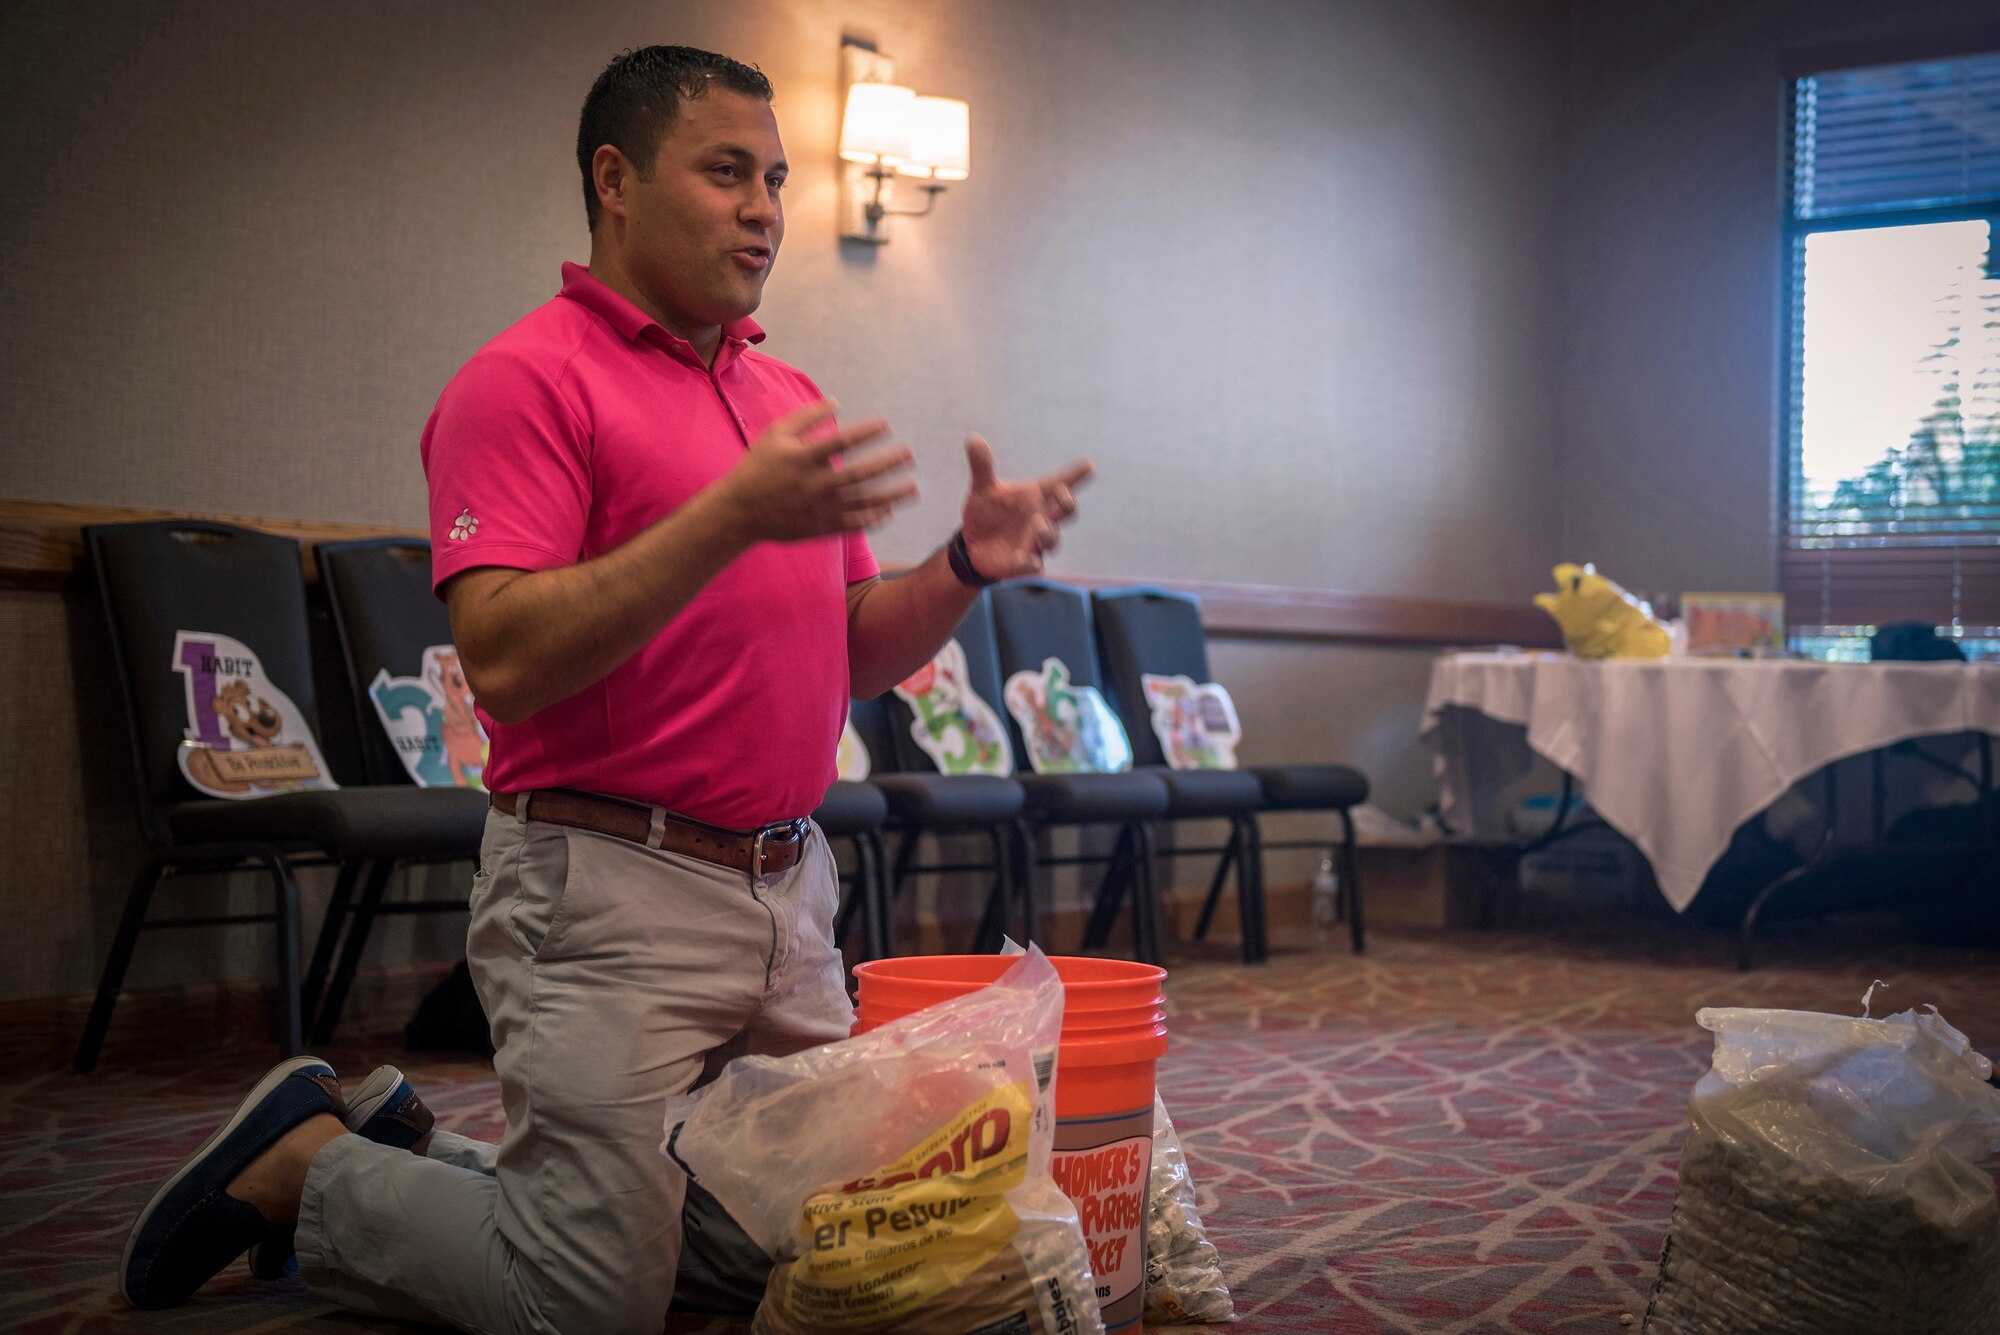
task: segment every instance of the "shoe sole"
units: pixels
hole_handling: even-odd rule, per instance
[[[204,1157],[244,1120],[245,1116],[290,1076],[302,1070],[317,1067],[331,1068],[320,1058],[303,1056],[288,1060],[271,1069],[239,1104],[231,1117],[186,1158],[152,1196],[133,1224],[122,1252],[119,1273],[119,1291],[129,1304],[138,1305],[128,1290],[130,1259],[138,1237],[159,1205]]]
[[[407,1077],[397,1068],[389,1067],[395,1074],[395,1078],[388,1083],[387,1087],[377,1092],[365,1092],[347,1103],[348,1117],[343,1121],[349,1131],[359,1134],[362,1127],[385,1107],[400,1088],[408,1084]],[[367,1084],[365,1080],[362,1089],[367,1091]]]

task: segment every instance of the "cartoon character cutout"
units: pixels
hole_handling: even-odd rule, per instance
[[[1236,769],[1235,749],[1242,732],[1232,700],[1224,688],[1214,683],[1197,684],[1190,677],[1142,674],[1142,685],[1149,708],[1152,727],[1167,763],[1173,769]]]
[[[296,705],[270,681],[254,652],[235,639],[210,632],[180,631],[176,636],[170,668],[183,678],[186,724],[176,764],[195,789],[214,798],[247,799],[303,790],[335,788],[313,734]]]
[[[949,640],[926,666],[895,687],[896,696],[910,706],[912,714],[911,737],[942,774],[984,774],[1005,777],[1013,773],[1014,762],[1004,726],[997,712],[971,688],[966,652],[956,639]]]
[[[367,693],[403,767],[415,784],[425,787],[458,787],[484,790],[483,774],[489,756],[489,742],[474,710],[474,699],[455,648],[449,644],[428,647],[423,653],[421,677],[391,677],[385,669],[378,672]]]
[[[1036,773],[1107,773],[1128,770],[1133,760],[1130,745],[1122,726],[1096,687],[1074,685],[1069,669],[1059,658],[1049,657],[1039,672],[1021,670],[1008,679],[1002,694],[1026,741],[1031,765]]]

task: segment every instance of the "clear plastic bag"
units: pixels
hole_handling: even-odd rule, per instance
[[[1206,1236],[1187,1162],[1163,1101],[1155,1094],[1153,1150],[1148,1193],[1145,1320],[1157,1324],[1234,1322],[1235,1314],[1217,1250]]]
[[[1153,1142],[1147,1197],[1144,1319],[1155,1324],[1200,1323],[1232,1323],[1236,1318],[1232,1300],[1222,1274],[1219,1254],[1205,1233],[1188,1164],[1161,1096],[1156,1093],[1152,1134]],[[1024,949],[1010,937],[1003,937],[1002,954],[1021,955]]]
[[[1643,1329],[1651,1335],[1863,1335],[1976,1335],[2000,1331],[2000,1216],[1993,1179],[1978,1165],[2000,1150],[2000,1093],[1985,1083],[1992,1067],[1932,1007],[1879,1020],[1794,1011],[1704,1008],[1695,1018],[1717,1036],[1712,1068],[1696,1085],[1672,1220]]]
[[[1049,1175],[1054,1126],[1052,1079],[1061,1021],[1063,987],[1045,956],[1033,948],[995,984],[849,1039],[782,1058],[744,1057],[728,1065],[713,1083],[669,1105],[664,1152],[707,1191],[776,1262],[751,1329],[759,1335],[802,1335],[816,1331],[993,1332],[997,1335],[1103,1335],[1092,1275],[1075,1208]]]

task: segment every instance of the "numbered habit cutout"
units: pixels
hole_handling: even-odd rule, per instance
[[[1169,676],[1142,674],[1142,685],[1150,712],[1151,724],[1168,765],[1174,769],[1237,769],[1235,749],[1241,738],[1241,728],[1233,703],[1225,688],[1215,683],[1198,684],[1185,675]]]
[[[337,789],[300,709],[268,679],[255,653],[231,637],[206,632],[180,631],[176,636],[170,668],[183,677],[187,722],[176,762],[187,781],[200,792],[217,798],[246,799],[311,789]]]
[[[398,757],[414,783],[422,787],[458,787],[484,790],[483,773],[489,754],[489,741],[475,713],[473,696],[454,646],[441,644],[424,650],[421,677],[391,677],[386,670],[379,671],[368,689],[369,697]]]
[[[930,663],[894,688],[896,695],[912,709],[911,736],[920,749],[933,761],[940,773],[1009,776],[1013,771],[1013,759],[1005,728],[995,709],[971,689],[965,651],[956,639],[947,641]]]
[[[1039,774],[1122,772],[1132,766],[1132,750],[1122,726],[1096,687],[1074,685],[1070,671],[1059,658],[1046,658],[1040,671],[1019,671],[1008,680],[1002,693],[1009,711],[1020,726],[1034,771]]]

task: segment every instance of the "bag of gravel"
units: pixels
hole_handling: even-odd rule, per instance
[[[1188,1165],[1164,1103],[1156,1093],[1146,1232],[1145,1321],[1156,1324],[1234,1322],[1235,1314],[1217,1250],[1208,1239],[1198,1209]]]
[[[833,1331],[900,1332],[909,1335],[1104,1335],[1078,1212],[1049,1172],[1054,1137],[1053,1078],[1063,1003],[1063,986],[1045,955],[1033,948],[994,984],[841,1041],[782,1058],[744,1057],[730,1063],[711,1084],[669,1104],[663,1152],[713,1197],[775,1263],[753,1321],[753,1335],[797,1335]]]
[[[1199,1212],[1187,1161],[1161,1096],[1156,1091],[1152,1132],[1153,1148],[1148,1182],[1146,1232],[1146,1269],[1143,1320],[1154,1324],[1233,1323],[1236,1317],[1217,1251],[1208,1238]],[[1025,949],[1009,936],[1004,936],[999,954],[1021,956]]]
[[[1878,1020],[1779,1010],[1702,1009],[1696,1022],[1717,1035],[1711,1070],[1695,1086],[1672,1219],[1642,1329],[1649,1335],[1992,1335],[2000,1330],[2000,1218],[1993,1179],[1979,1165],[2000,1151],[2000,1092],[1986,1084],[1992,1065],[1931,1007]]]

